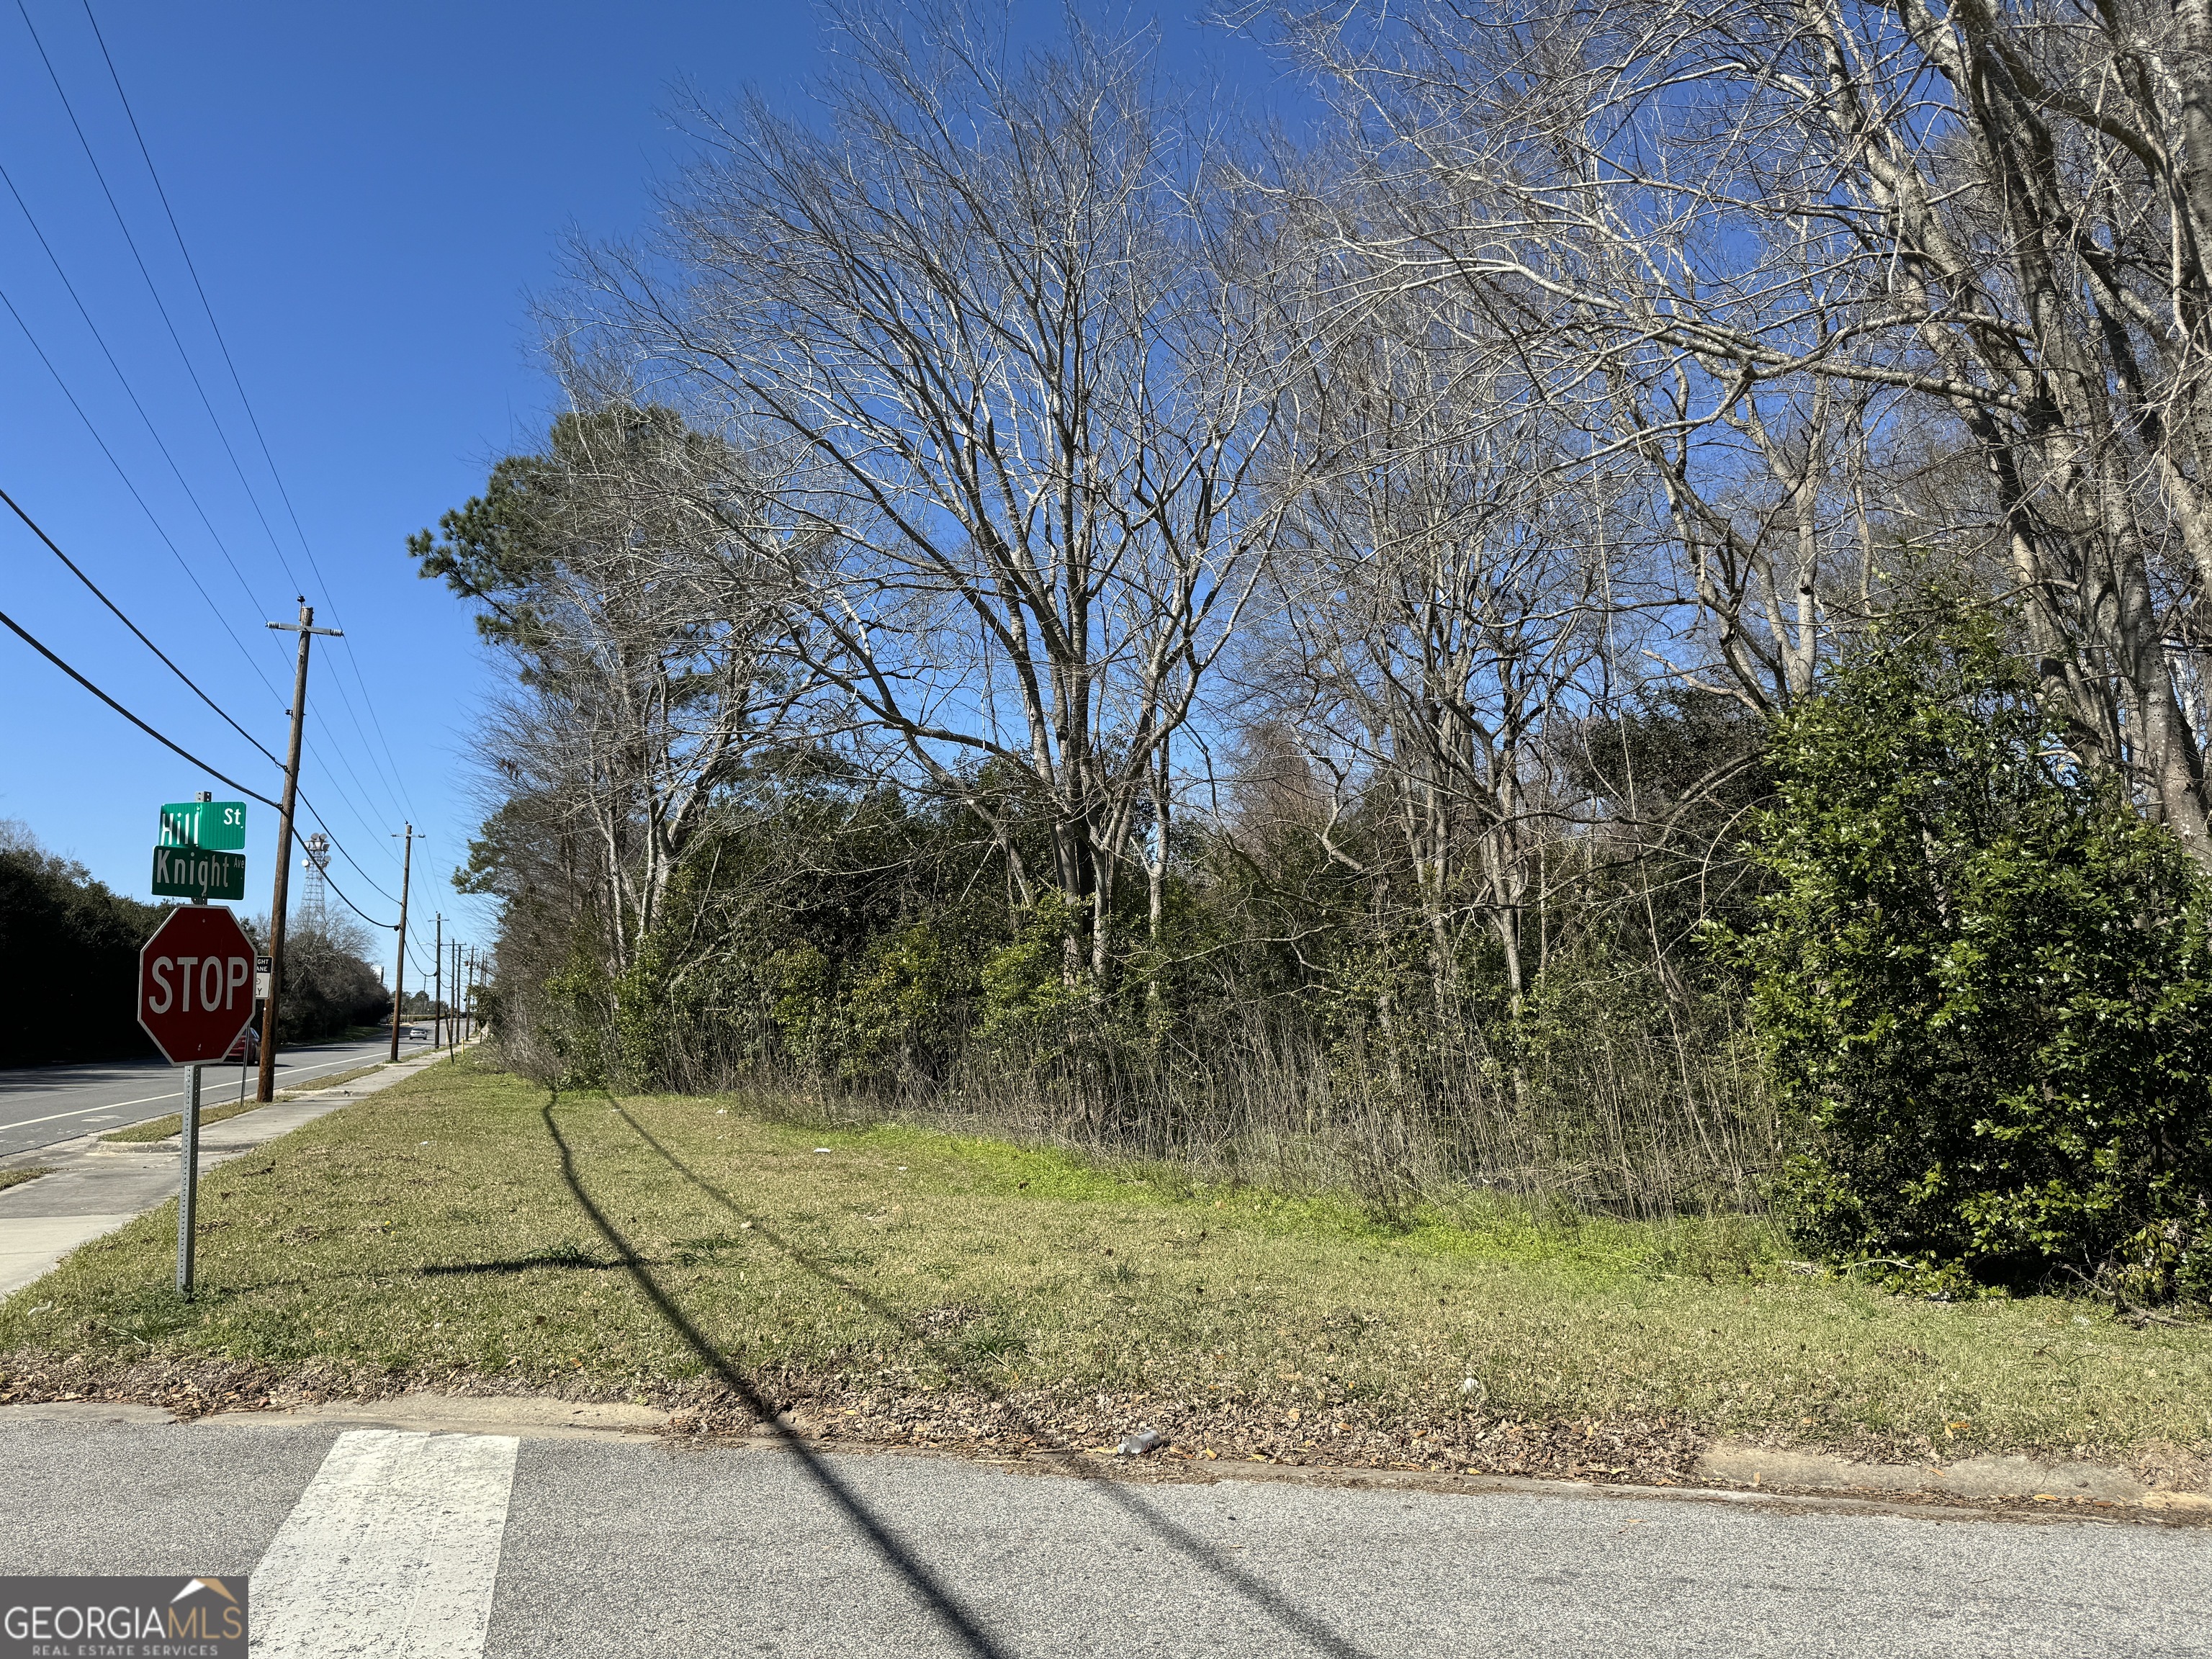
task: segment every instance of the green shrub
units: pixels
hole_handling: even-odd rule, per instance
[[[1753,1018],[1779,1092],[1808,1136],[1777,1194],[1784,1218],[1808,1244],[1893,1267],[1893,1279],[1929,1289],[2021,1288],[2079,1278],[2144,1299],[2211,1292],[2212,1009],[2204,881],[2173,836],[2140,817],[2120,787],[2076,765],[2037,702],[2030,671],[2004,653],[1988,623],[1954,620],[1936,631],[1876,636],[1774,732],[1779,805],[1761,815],[1753,854],[1774,881],[1757,922],[1733,943],[1753,981]]]
[[[166,907],[142,903],[112,891],[76,862],[44,852],[25,826],[0,819],[0,1065],[17,1066],[139,1057],[155,1052],[135,1018],[139,950],[166,914]]]

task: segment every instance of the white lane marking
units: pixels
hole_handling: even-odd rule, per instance
[[[486,1638],[519,1442],[515,1437],[358,1431],[341,1434],[250,1578],[251,1651],[259,1659],[481,1659]]]
[[[28,1120],[21,1120],[0,1125],[0,1130],[17,1128],[101,1111],[112,1111],[135,1105],[183,1098],[185,1091],[180,1090],[168,1094],[134,1100],[76,1109]]]
[[[127,1107],[174,1099],[182,1100],[186,1091],[179,1089],[170,1093],[120,1103],[111,1103],[56,1114],[43,1117],[0,1123],[0,1132],[105,1111],[115,1111]],[[346,1065],[365,1063],[358,1060],[342,1060],[321,1063],[304,1068],[294,1075],[301,1079],[314,1072]]]

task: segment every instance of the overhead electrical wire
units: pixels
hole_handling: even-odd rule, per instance
[[[88,0],[83,0],[83,9],[157,195],[240,401],[307,561],[331,607],[333,623],[343,628],[343,617],[338,614],[334,590],[325,577],[243,384],[145,140]],[[371,722],[400,796],[407,804],[408,816],[413,816],[412,799],[407,796],[404,775],[380,726]],[[345,637],[344,656],[365,701],[373,709],[374,703],[362,677],[349,635]]]
[[[334,893],[360,918],[373,927],[386,931],[398,932],[398,924],[378,921],[359,908],[328,875],[326,869],[324,872],[324,881],[329,890]]]
[[[199,581],[189,562],[185,560],[173,541],[154,513],[119,460],[100,432],[97,427],[70,387],[66,380],[29,326],[28,323],[3,291],[0,291],[0,305],[4,305],[21,329],[34,351],[62,391],[65,398],[84,423],[96,443],[124,483],[169,550],[210,609],[216,617],[218,621],[229,638],[273,698],[281,698],[281,695],[252,654],[245,646],[204,587]],[[95,340],[123,387],[158,448],[198,513],[203,524],[223,556],[226,562],[250,603],[258,604],[250,585],[246,580],[234,559],[231,557],[228,548],[220,535],[215,529],[205,511],[184,477],[180,469],[151,420],[149,416],[108,346],[104,336],[91,318],[88,308],[76,291],[51,245],[46,240],[41,228],[3,166],[0,166],[0,183],[4,183],[22,212],[34,235],[38,239],[50,262],[77,309],[81,317]],[[344,700],[343,684],[342,680],[337,683],[341,696]],[[356,776],[355,780],[356,787],[365,789]],[[348,854],[349,861],[355,863],[358,869],[359,864]],[[341,783],[338,787],[342,796],[345,793]],[[364,868],[362,872],[364,878],[368,878],[368,873]],[[356,806],[355,810],[359,816],[360,809]],[[337,780],[333,777],[332,783],[337,783]],[[224,718],[228,720],[230,717],[225,714]],[[393,805],[397,807],[398,804],[395,799]],[[348,700],[348,706],[350,710],[350,703]],[[387,788],[387,798],[391,793]],[[204,698],[205,693],[199,693]],[[264,747],[263,753],[268,753]],[[106,595],[101,595],[104,602]],[[134,625],[133,631],[137,632]],[[343,745],[339,745],[342,753]],[[253,741],[249,735],[249,741]],[[260,747],[257,741],[256,746]]]
[[[370,793],[349,757],[347,745],[341,742],[321,708],[311,706],[308,712],[311,721],[321,727],[324,735],[329,741],[329,753],[334,756],[364,800]],[[340,795],[354,811],[364,830],[373,831],[374,828],[359,806],[341,789]],[[393,805],[395,813],[401,811],[394,801]]]
[[[273,763],[281,767],[283,763],[241,726],[163,652],[121,610],[68,556],[5,489],[0,487],[0,503],[3,503],[123,624],[209,708]]]
[[[18,8],[50,79],[159,313],[222,443],[291,585],[296,589],[298,583],[240,463],[165,305],[70,99],[30,16],[25,0],[18,0]]]
[[[0,611],[0,623],[101,702],[149,736],[210,776],[256,801],[282,812],[281,804],[228,776],[179,744],[119,702],[42,642],[3,611]],[[397,924],[380,922],[362,910],[333,882],[330,882],[325,871],[325,882],[362,920],[380,929],[396,932]]]
[[[4,289],[0,289],[0,306],[8,310],[105,457],[181,569],[273,699],[282,701],[280,693],[242,642],[135,483]]]
[[[167,550],[272,699],[282,697],[252,653],[248,652],[125,468],[4,289],[0,289],[0,304],[16,322],[24,337]],[[0,497],[83,584],[186,685],[271,763],[281,767],[283,763],[227,713],[149,639],[14,500],[0,491]],[[373,887],[396,903],[356,857],[341,847],[342,854]],[[319,812],[301,791],[300,798],[321,828],[338,844]],[[358,818],[362,811],[339,787]]]
[[[333,849],[338,852],[368,885],[380,896],[397,905],[398,898],[382,887],[344,844],[325,820],[323,815],[307,800],[303,790],[299,794],[301,805],[307,807],[318,829],[327,836]]]
[[[85,0],[85,13],[249,424],[335,623],[342,623],[335,599],[279,472],[88,1]],[[17,1],[25,23],[129,248],[217,436],[287,577],[297,586],[296,578],[195,368],[22,0]],[[255,601],[250,586],[15,183],[1,167],[0,175],[152,440],[250,603]],[[3,292],[0,298],[175,561],[272,697],[277,690],[231,627],[25,320]],[[265,744],[254,738],[143,631],[45,532],[11,497],[0,491],[0,498],[128,629],[198,697],[271,763],[281,764]],[[9,617],[0,614],[0,621],[112,709],[204,771],[250,798],[275,807],[278,804],[219,773],[112,698]],[[302,789],[295,795],[337,850],[368,884],[389,900],[397,902],[331,831],[323,815]],[[388,797],[396,806],[407,793],[400,767],[380,725],[374,723],[377,744],[392,769],[372,764]],[[349,717],[366,745],[368,735],[342,676],[336,684]],[[347,666],[364,698],[369,696],[349,635],[342,635]],[[366,789],[319,710],[311,711],[332,738],[334,748],[357,789]],[[350,899],[325,871],[325,882],[363,921],[381,929],[395,926],[376,921]],[[339,793],[365,825],[368,820],[341,784]]]
[[[6,490],[0,487],[0,503],[3,503],[64,565],[184,684],[272,764],[283,769],[283,762],[229,714],[217,702],[155,644],[70,556]],[[337,850],[371,886],[392,902],[399,902],[377,883],[329,827],[317,806],[295,785],[295,797]]]
[[[57,654],[5,613],[0,611],[0,623],[103,702],[167,748],[220,781],[256,800],[281,811],[280,804],[235,781],[187,750],[122,705]]]
[[[258,609],[259,601],[167,445],[88,309],[39,224],[3,165],[0,167],[0,183],[7,186],[81,316],[167,465],[250,603]]]
[[[241,464],[220,418],[213,409],[212,403],[192,362],[190,354],[185,346],[179,331],[161,295],[158,286],[155,283],[124,216],[118,202],[93,149],[81,122],[77,118],[71,101],[28,14],[27,8],[23,3],[23,0],[18,0],[19,10],[53,86],[88,161],[93,170],[97,181],[137,264],[149,295],[153,301],[191,382],[221,444],[246,495],[257,516],[268,539],[272,550],[276,556],[289,583],[296,591],[301,585],[276,538],[273,527],[262,507],[258,497],[246,477]],[[359,714],[354,706],[351,696],[347,691],[343,676],[335,682],[341,702],[346,707],[349,717],[354,724],[364,746],[368,744],[367,731],[362,727]],[[166,212],[169,213],[173,232],[177,233],[180,252],[184,252],[188,268],[191,264],[188,250],[184,247],[180,232],[177,232],[173,211],[169,210],[165,191],[161,191],[157,173],[154,173],[149,155],[146,158],[149,173],[153,173],[157,192],[161,193]],[[200,507],[197,496],[192,496],[194,507],[199,511],[203,522],[207,525],[211,536],[216,536],[218,546],[222,548],[226,559],[230,559],[228,550],[215,531],[204,508]],[[400,807],[398,795],[394,793],[389,781],[380,776],[380,782],[385,792],[391,805],[404,816],[404,809]],[[127,97],[124,97],[125,111],[131,120],[134,133],[137,138],[143,155],[145,150],[143,135],[138,132],[134,115],[129,110]],[[327,597],[328,586],[313,557],[311,548],[307,548],[303,535],[302,544],[309,555],[311,568],[314,568],[318,581],[322,583]],[[122,96],[119,77],[116,77],[112,58],[106,58],[112,78],[115,77],[118,96]],[[58,274],[61,269],[58,260],[49,246],[47,249],[50,260],[53,262]],[[22,203],[20,192],[15,192],[19,204],[23,210],[27,218],[31,216],[27,204]],[[246,585],[234,560],[232,563],[233,573],[238,575],[242,586]],[[272,462],[270,465],[271,476],[276,479],[281,495],[283,489],[281,477],[276,476]],[[90,320],[88,313],[79,300],[79,310],[84,313],[88,325]],[[88,17],[93,25],[94,34],[98,37],[96,20],[91,20],[88,6]],[[331,607],[334,621],[342,621],[337,615],[335,604],[331,603]],[[202,289],[201,297],[204,308],[207,306],[206,295]],[[210,307],[208,315],[212,328],[215,323]],[[355,780],[356,787],[366,788],[356,776]],[[100,43],[104,58],[107,57],[103,39]],[[247,412],[250,421],[253,419],[251,406],[247,404]],[[196,269],[192,273],[196,288],[198,284]],[[226,344],[223,350],[227,364],[229,359]],[[242,404],[245,402],[242,386],[239,388]],[[35,234],[39,229],[33,219],[32,224]],[[73,300],[76,298],[73,286],[70,290]],[[236,380],[234,365],[232,370],[234,383]],[[44,234],[40,233],[41,244],[45,244]],[[171,462],[173,471],[176,470],[175,464],[173,459]],[[359,679],[358,669],[356,665],[356,679]],[[64,277],[64,284],[69,284],[65,273]],[[105,340],[101,340],[102,349],[106,350]],[[217,329],[218,342],[221,345],[219,328]],[[117,367],[117,374],[121,377],[120,368]],[[266,446],[264,442],[264,458],[266,459]],[[295,514],[295,528],[298,528]],[[187,495],[192,495],[187,485]],[[259,428],[256,421],[257,436]],[[114,366],[111,353],[111,366]],[[10,180],[10,188],[13,192],[14,187]],[[367,695],[364,683],[363,696]],[[141,413],[143,418],[144,412],[142,407]],[[183,482],[180,471],[179,483]],[[165,459],[167,453],[164,447]],[[152,423],[149,421],[149,431]],[[126,390],[130,389],[126,380]],[[349,664],[352,660],[349,655]],[[249,596],[252,590],[248,587]]]

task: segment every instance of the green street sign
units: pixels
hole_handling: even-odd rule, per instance
[[[246,843],[246,805],[242,802],[200,801],[165,805],[161,810],[160,846],[241,852]]]
[[[246,858],[242,853],[162,846],[154,848],[152,891],[155,896],[237,902],[245,900]]]

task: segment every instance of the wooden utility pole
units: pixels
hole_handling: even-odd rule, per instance
[[[443,1043],[443,967],[442,913],[435,913],[434,926],[434,988],[433,1008],[434,1028],[432,1040],[433,1052]]]
[[[269,994],[264,1005],[257,1100],[265,1103],[273,1098],[277,1028],[284,969],[283,954],[289,860],[301,757],[310,647],[313,635],[342,636],[339,629],[313,627],[313,610],[301,598],[297,623],[268,623],[270,630],[295,632],[299,635],[289,744],[280,816],[269,939],[270,966]]]
[[[392,1027],[389,1059],[394,1062],[399,1058],[404,978],[407,949],[407,926],[411,867],[411,842],[416,837],[410,823],[406,823],[403,853],[403,884],[398,931],[398,943],[393,982]]]

